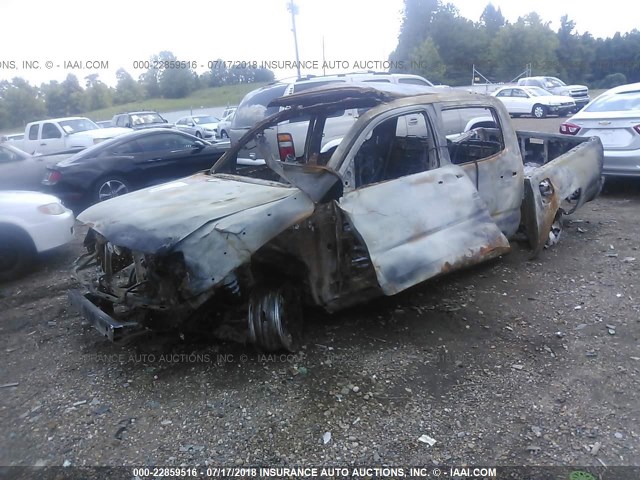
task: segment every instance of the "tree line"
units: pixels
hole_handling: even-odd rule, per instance
[[[454,85],[467,85],[471,83],[473,65],[492,82],[508,82],[524,71],[527,64],[531,64],[533,75],[545,75],[556,76],[568,83],[586,84],[594,88],[609,88],[622,84],[640,81],[640,32],[636,29],[624,34],[617,33],[611,38],[595,38],[588,32],[577,34],[575,22],[565,15],[560,18],[560,27],[555,31],[534,11],[512,23],[506,20],[499,9],[488,3],[477,23],[461,16],[454,5],[435,0],[404,0],[403,19],[396,49],[390,56],[390,60],[412,66],[411,73],[421,74],[433,82]]]
[[[153,98],[184,98],[197,89],[218,86],[273,81],[274,75],[272,71],[258,68],[226,68],[223,61],[212,62],[212,69],[200,75],[190,68],[163,68],[166,62],[179,62],[174,54],[166,50],[151,57],[148,69],[136,79],[128,72],[121,68],[116,73],[116,87],[110,87],[101,81],[98,74],[92,74],[84,77],[84,87],[75,75],[69,74],[63,82],[52,81],[34,87],[21,77],[0,81],[0,129],[6,129],[20,127],[31,121],[47,118],[71,116],[85,112]]]

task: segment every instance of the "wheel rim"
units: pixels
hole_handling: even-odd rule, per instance
[[[227,135],[226,131],[223,131],[221,134],[221,138],[228,138],[228,133]]]
[[[98,200],[101,201],[107,200],[128,193],[128,189],[125,184],[118,180],[108,180],[101,185],[98,191]]]
[[[278,289],[258,290],[254,292],[249,303],[248,320],[249,340],[254,344],[267,351],[275,351],[283,349],[290,351],[296,351],[297,332],[290,331],[292,326],[299,325],[301,316],[299,304],[294,297],[295,293],[283,288]]]
[[[201,138],[202,136],[200,132],[198,132],[200,131],[196,132],[196,137]]]
[[[544,115],[544,111],[543,107],[539,106],[538,106],[534,108],[534,116],[538,118],[540,118]]]

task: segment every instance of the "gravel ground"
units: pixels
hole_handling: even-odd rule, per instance
[[[75,242],[44,257],[37,272],[0,286],[0,385],[0,465],[308,465],[429,465],[433,464],[536,465],[640,465],[639,399],[640,271],[640,182],[612,182],[603,195],[577,212],[565,226],[561,242],[532,261],[525,246],[516,244],[512,253],[495,261],[426,283],[401,294],[331,316],[308,310],[304,346],[296,355],[260,355],[249,347],[224,342],[193,344],[155,336],[122,347],[105,342],[69,308],[65,291],[73,285],[67,268],[81,249],[81,231]],[[515,119],[516,128],[556,132],[560,119]],[[417,440],[425,434],[435,440],[433,446]]]

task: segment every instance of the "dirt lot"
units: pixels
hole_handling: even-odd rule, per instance
[[[640,354],[638,339],[640,335],[640,182],[617,182],[566,222],[561,243],[531,262],[523,244],[502,259],[418,286],[396,297],[387,298],[333,316],[308,311],[304,348],[296,355],[261,356],[249,347],[228,343],[196,344],[158,338],[123,347],[106,343],[69,308],[65,292],[73,285],[67,267],[79,252],[82,239],[45,257],[38,272],[0,287],[0,385],[1,422],[0,465],[182,465],[432,465],[640,465]],[[560,119],[515,119],[516,128],[556,132]],[[436,440],[432,447],[417,440],[424,434]]]

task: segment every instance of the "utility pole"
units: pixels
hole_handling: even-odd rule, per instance
[[[298,12],[297,6],[293,2],[293,0],[291,0],[287,6],[288,10],[291,12],[292,26],[292,30],[294,38],[296,61],[297,75],[299,79],[301,76],[298,47],[296,27],[295,20],[295,16]]]
[[[326,75],[325,68],[326,63],[325,56],[325,38],[323,35],[322,40],[322,52],[323,70],[323,75]]]

